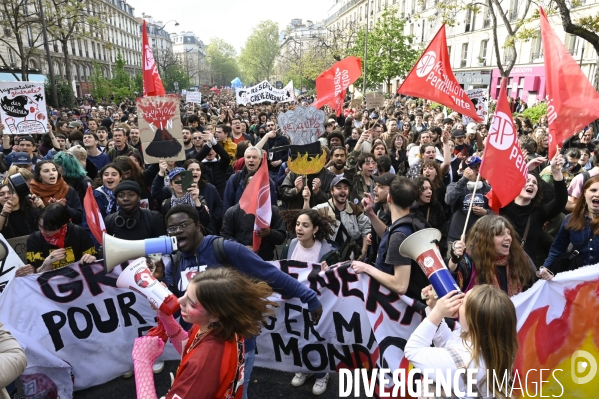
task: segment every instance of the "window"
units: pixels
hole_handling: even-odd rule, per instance
[[[486,65],[486,58],[488,47],[489,38],[485,40],[481,41],[479,55],[478,59],[479,63],[479,64]]]
[[[532,56],[532,60],[536,60],[542,58],[543,54],[542,53],[542,43],[540,30],[538,31],[537,31],[535,36],[532,41],[531,50]]]
[[[470,32],[471,30],[472,11],[471,9],[467,9],[465,21],[465,32]]]
[[[515,59],[515,55],[511,48],[510,49],[509,47],[504,49],[504,55],[503,53],[505,63],[508,64],[513,60]]]
[[[520,0],[511,0],[511,4],[509,13],[508,15],[510,22],[513,22],[517,20],[518,16],[518,4]]]
[[[487,28],[490,27],[491,23],[490,10],[488,7],[485,7],[484,17],[483,22],[483,28]]]
[[[463,43],[462,45],[461,56],[461,60],[460,67],[464,68],[465,67],[467,66],[468,58],[468,43]]]
[[[565,45],[571,55],[576,55],[578,52],[578,48],[577,44],[578,40],[577,36],[567,33],[566,36]]]

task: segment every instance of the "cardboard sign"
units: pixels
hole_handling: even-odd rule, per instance
[[[385,101],[384,94],[381,92],[374,92],[366,94],[366,102],[369,108],[376,108],[381,107],[383,106]]]
[[[44,83],[22,82],[0,82],[0,119],[5,127],[3,134],[42,134],[48,132],[47,125],[47,114],[44,87]]]
[[[315,142],[324,132],[324,124],[326,117],[324,111],[319,110],[312,106],[307,107],[297,106],[294,110],[290,110],[284,113],[279,114],[277,119],[278,125],[284,134],[290,138],[292,144],[297,145],[309,144]]]
[[[7,246],[8,252],[4,261],[0,259],[0,293],[2,293],[7,284],[12,280],[15,275],[16,270],[25,264],[23,260],[26,252],[26,246],[27,236],[24,237],[25,238],[24,242],[22,246],[20,246],[20,251],[23,252],[22,258],[17,254],[13,248],[11,243],[0,233],[0,241],[3,241],[6,246]],[[23,237],[18,237],[13,240],[17,240],[23,238]]]
[[[186,93],[186,102],[188,103],[192,103],[201,104],[202,93],[200,92],[191,91]]]
[[[169,95],[165,96],[154,96],[138,98],[137,103],[138,118],[145,163],[157,163],[162,160],[171,161],[176,161],[185,160],[185,156],[182,135],[182,127],[180,119],[179,104],[178,96]]]
[[[21,260],[26,264],[27,241],[29,234],[24,236],[16,237],[7,239],[8,244],[12,247]]]
[[[361,108],[363,99],[354,99],[350,101],[350,107],[351,109],[355,109],[357,110]]]

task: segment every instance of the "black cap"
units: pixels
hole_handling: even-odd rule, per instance
[[[452,124],[452,125],[456,122],[451,118],[446,118],[445,119],[444,118],[442,122],[443,126],[445,124]]]
[[[380,176],[372,175],[371,177],[375,182],[380,184],[381,185],[390,186],[391,182],[398,176],[392,173],[385,173]]]
[[[455,138],[461,137],[465,137],[465,132],[459,128],[452,133],[452,137]]]
[[[349,186],[351,185],[348,179],[346,178],[342,175],[337,175],[333,180],[331,184],[331,187],[335,187],[337,185],[342,182],[344,182]]]
[[[130,180],[125,180],[120,183],[117,186],[114,190],[114,193],[115,197],[117,196],[120,191],[126,190],[130,190],[136,192],[140,197],[142,193],[142,191],[138,183],[134,181]]]

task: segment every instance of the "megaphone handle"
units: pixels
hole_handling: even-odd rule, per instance
[[[465,237],[465,236],[467,229],[469,218],[471,213],[476,192],[478,183],[480,180],[480,173],[479,173],[475,182],[474,189],[471,198],[467,215],[465,221],[463,232],[461,237]]]

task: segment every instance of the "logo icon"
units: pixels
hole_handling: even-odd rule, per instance
[[[506,150],[512,146],[516,137],[512,120],[504,112],[496,112],[493,121],[491,128],[489,132],[488,141],[492,146],[499,150]]]
[[[593,355],[586,351],[582,350],[578,350],[573,353],[571,360],[571,373],[573,382],[577,384],[584,384],[591,381],[597,373],[598,367],[597,362]],[[586,373],[586,375],[582,377],[578,376]],[[583,358],[584,360],[580,359]]]
[[[436,52],[431,50],[426,53],[421,57],[416,66],[416,75],[421,78],[429,74],[433,68],[435,64],[436,60]]]

